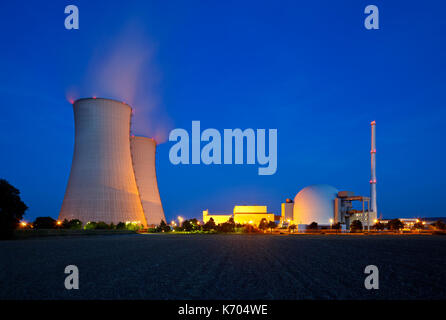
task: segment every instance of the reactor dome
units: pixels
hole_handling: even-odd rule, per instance
[[[334,203],[337,196],[338,190],[332,186],[323,184],[313,185],[304,188],[294,197],[294,208],[293,212],[294,222],[297,224],[309,224],[313,222],[316,222],[321,225],[326,225],[330,224],[330,219],[334,219]]]

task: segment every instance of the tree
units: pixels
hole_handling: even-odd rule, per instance
[[[318,224],[315,222],[313,222],[307,226],[307,229],[313,230],[317,230],[318,228]]]
[[[155,228],[156,232],[170,232],[171,230],[169,226],[168,226],[164,220],[161,220],[159,225]]]
[[[422,230],[424,229],[424,226],[422,222],[419,221],[417,222],[413,225],[413,229]]]
[[[124,227],[126,227],[124,222],[120,222],[116,225],[116,229],[118,230],[122,230],[126,228]]]
[[[243,232],[246,233],[256,233],[260,231],[254,226],[250,224],[247,224],[243,226]]]
[[[91,230],[96,229],[97,223],[95,222],[88,222],[85,226],[84,228],[87,230]],[[125,225],[124,223],[124,228],[123,228],[124,230],[126,226]]]
[[[269,221],[267,227],[268,225],[269,230],[270,228],[270,233],[272,234],[273,229],[277,227],[276,223],[273,221]]]
[[[351,232],[358,232],[362,231],[363,227],[362,222],[359,220],[355,220],[350,224],[350,228]]]
[[[69,229],[69,221],[65,218],[62,223],[62,228],[65,229]]]
[[[82,227],[82,223],[81,221],[77,219],[73,219],[68,221],[69,220],[65,219],[64,220],[62,223],[62,228],[67,229],[81,229]]]
[[[332,230],[336,230],[336,233],[338,233],[341,228],[341,223],[339,222],[332,224],[331,228]]]
[[[205,231],[209,231],[214,230],[216,229],[216,225],[213,218],[211,218],[204,224],[203,229]]]
[[[375,223],[372,228],[375,230],[384,230],[386,226],[385,224],[378,221],[378,222]]]
[[[106,223],[102,221],[98,221],[100,222],[97,222],[95,230],[96,229],[104,230],[109,229],[109,225]]]
[[[14,231],[17,227],[20,221],[28,208],[25,203],[21,200],[20,195],[20,191],[14,187],[7,181],[3,179],[0,179],[0,239],[12,239]]]
[[[393,219],[388,222],[388,226],[389,230],[392,230],[397,231],[404,228],[404,224],[401,220],[397,219]]]
[[[446,229],[446,225],[443,221],[439,220],[431,224],[435,229],[440,230],[444,230]]]
[[[258,228],[263,231],[266,231],[264,230],[268,229],[268,223],[266,219],[264,218],[262,218],[259,224]]]
[[[193,225],[190,220],[185,220],[182,224],[182,226],[181,224],[183,230],[188,232],[193,231]]]
[[[293,232],[294,233],[297,227],[295,224],[293,224],[289,226],[290,233],[291,232]]]
[[[333,224],[331,228],[335,230],[340,230],[341,228],[341,224],[342,223],[338,222],[334,224]]]
[[[235,231],[235,223],[232,217],[228,221],[220,225],[219,224],[218,230],[221,232],[226,232],[224,233],[233,232]]]
[[[52,229],[56,227],[56,220],[50,217],[37,217],[33,223],[34,228],[37,229]]]

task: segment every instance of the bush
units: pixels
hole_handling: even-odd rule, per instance
[[[69,221],[66,218],[62,223],[62,228],[67,229],[81,229],[82,227],[82,223],[81,221],[77,219],[73,219]]]
[[[56,220],[50,217],[37,217],[33,223],[33,227],[36,229],[51,229],[56,228]]]
[[[125,229],[132,231],[139,231],[143,226],[136,223],[127,223],[125,227]]]
[[[423,230],[424,228],[424,226],[422,222],[418,222],[413,225],[413,229],[418,230]]]
[[[262,218],[258,226],[259,229],[263,231],[266,231],[264,230],[268,229],[268,223],[266,219],[264,218]]]
[[[219,225],[217,228],[217,231],[225,233],[234,232],[235,228],[235,224],[232,218],[231,219],[230,217],[229,221]],[[232,219],[232,222],[231,220]]]
[[[404,224],[401,220],[397,219],[393,219],[388,222],[388,229],[391,230],[397,231],[404,228]]]
[[[156,233],[157,232],[170,232],[171,230],[169,226],[168,226],[164,220],[161,220],[160,224],[155,228],[154,227]]]
[[[108,229],[110,228],[108,224],[102,221],[100,221],[96,223],[95,228],[95,229],[104,230]]]
[[[360,220],[354,220],[350,225],[350,231],[353,232],[361,232],[363,228],[363,226]]]
[[[446,230],[446,225],[443,221],[439,220],[431,224],[436,230]]]
[[[126,226],[124,222],[120,222],[116,225],[116,229],[118,230],[122,230],[126,229]]]
[[[340,230],[341,228],[341,224],[342,223],[338,222],[334,224],[333,224],[331,228],[331,229],[336,230]]]
[[[216,225],[214,221],[213,218],[210,218],[203,226],[203,230],[206,231],[216,230],[216,228],[217,230]]]
[[[242,230],[243,230],[244,233],[259,233],[260,231],[259,229],[254,226],[250,224],[245,224],[247,225],[244,225]]]
[[[96,229],[96,222],[89,222],[85,225],[84,229],[87,230],[92,230]]]
[[[24,214],[28,208],[25,203],[21,200],[20,195],[20,191],[14,187],[5,180],[0,178],[0,239],[11,239],[13,236],[14,230],[22,219]]]
[[[307,229],[312,230],[317,230],[318,228],[318,224],[316,222],[312,222],[311,224],[307,226]]]
[[[386,225],[378,221],[378,222],[374,224],[372,228],[375,230],[384,230],[386,226]]]

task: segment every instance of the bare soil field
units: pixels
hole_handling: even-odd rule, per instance
[[[446,299],[446,236],[410,235],[353,236],[349,235],[253,235],[232,234],[200,235],[150,234],[132,234],[41,238],[0,242],[0,299]],[[366,290],[364,286],[364,268],[368,265],[376,265],[379,269],[380,290]],[[79,290],[66,290],[64,286],[65,275],[64,270],[67,265],[76,265],[79,269]]]

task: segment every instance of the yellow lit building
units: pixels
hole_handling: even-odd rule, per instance
[[[208,209],[203,211],[203,222],[206,223],[212,218],[214,221],[216,225],[221,224],[227,222],[231,217],[232,219],[232,214],[209,214],[209,210]]]
[[[262,219],[266,219],[268,221],[275,221],[277,217],[272,213],[268,213],[267,206],[242,206],[236,205],[233,210],[233,214],[209,214],[209,210],[203,210],[203,222],[205,223],[212,218],[216,224],[221,224],[228,221],[231,218],[233,218],[236,224],[249,224],[258,225]]]
[[[274,213],[267,213],[267,206],[239,206],[235,205],[233,213],[235,223],[244,224],[249,224],[258,225],[262,219],[266,219],[268,221],[275,221],[275,217]]]

